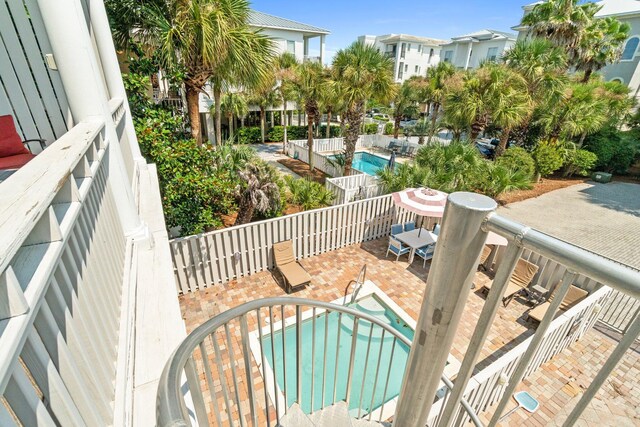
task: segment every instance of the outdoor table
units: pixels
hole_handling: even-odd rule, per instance
[[[437,240],[437,235],[423,228],[418,228],[410,231],[397,234],[393,237],[412,249],[409,254],[409,263],[411,264],[413,261],[416,249],[435,243]]]

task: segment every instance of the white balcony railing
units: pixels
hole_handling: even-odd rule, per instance
[[[33,425],[37,413],[39,423],[70,425],[107,425],[113,422],[114,383],[125,245],[123,230],[118,218],[116,205],[109,183],[109,141],[105,138],[103,122],[81,122],[11,177],[3,186],[0,220],[0,284],[9,293],[0,297],[0,313],[0,394],[17,419],[24,425]],[[6,415],[5,407],[0,405],[0,424],[5,425]],[[48,402],[49,409],[44,410],[44,402]]]

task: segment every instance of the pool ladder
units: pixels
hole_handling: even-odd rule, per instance
[[[366,274],[367,266],[365,263],[361,269],[356,279],[352,279],[348,284],[345,290],[345,304],[346,302],[346,296],[348,295],[348,291],[351,285],[355,284],[353,292],[351,296],[350,303],[354,303],[360,290],[364,284],[366,280]]]

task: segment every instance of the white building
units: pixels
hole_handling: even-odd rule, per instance
[[[452,63],[456,68],[463,69],[473,69],[478,67],[485,61],[494,61],[500,58],[504,52],[512,47],[516,41],[516,35],[500,31],[485,29],[473,33],[451,38],[452,41],[442,46],[441,60]]]
[[[394,59],[394,73],[395,81],[401,83],[412,76],[419,75],[425,75],[427,68],[437,64],[440,59],[441,45],[446,41],[435,39],[402,34],[388,34],[379,36],[365,35],[359,37],[358,41],[377,47],[379,51],[384,53]]]
[[[315,61],[325,63],[325,37],[330,34],[328,30],[299,22],[252,10],[249,17],[249,26],[259,30],[274,41],[276,55],[286,52],[293,53],[298,61]],[[213,142],[215,138],[213,116],[210,112],[210,108],[213,103],[213,96],[208,85],[205,89],[209,96],[200,95],[200,112],[202,117],[203,135],[208,135],[209,140]],[[267,109],[270,113],[283,110],[281,105],[275,105]],[[295,110],[297,106],[292,102],[288,102],[287,111]],[[250,107],[250,111],[257,111],[258,107]]]
[[[628,85],[631,90],[632,95],[638,98],[640,89],[640,2],[627,0],[603,0],[596,3],[602,6],[596,17],[614,17],[621,21],[630,25],[629,37],[623,48],[621,59],[617,63],[611,64],[599,71],[607,82],[616,80]],[[519,25],[512,28],[518,32],[519,39],[528,37],[528,27]],[[542,2],[538,2],[523,6],[525,15],[531,11],[535,5]]]

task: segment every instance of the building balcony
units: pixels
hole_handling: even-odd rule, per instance
[[[304,61],[305,62],[321,63],[321,57],[319,56],[313,56],[305,55],[303,59]]]

